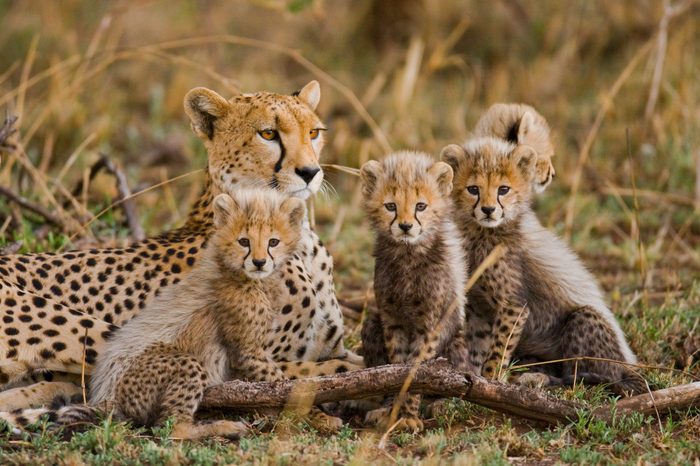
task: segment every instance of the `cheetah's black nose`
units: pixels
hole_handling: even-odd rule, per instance
[[[482,206],[481,208],[482,212],[488,216],[495,212],[496,208],[494,207],[484,207]]]
[[[300,177],[308,184],[312,181],[316,174],[320,171],[320,167],[307,166],[300,168],[295,168],[295,173]]]
[[[413,225],[409,223],[399,223],[399,228],[406,233],[408,233],[411,229]]]
[[[257,269],[261,270],[266,263],[266,259],[252,259],[252,263],[257,267]]]

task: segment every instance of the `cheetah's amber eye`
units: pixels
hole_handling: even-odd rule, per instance
[[[503,185],[498,188],[498,195],[505,195],[509,192],[511,188],[508,186]]]
[[[280,240],[275,238],[271,238],[268,243],[270,247],[276,247],[280,242]]]
[[[250,245],[249,239],[245,238],[240,238],[238,241],[239,244],[244,247],[249,247]]]
[[[275,130],[269,129],[265,129],[267,130],[263,130],[259,131],[259,133],[263,139],[270,141],[277,139],[279,133]]]
[[[479,190],[478,186],[472,185],[471,185],[466,188],[469,193],[470,194],[475,196],[479,195]]]
[[[309,133],[311,139],[314,140],[318,138],[320,134],[320,129],[316,128],[314,129],[312,129]]]
[[[417,211],[423,211],[427,208],[427,204],[422,202],[418,202],[420,203],[417,203],[415,208],[416,208]]]
[[[391,212],[397,211],[396,210],[396,204],[394,203],[385,203],[384,205],[387,210]]]

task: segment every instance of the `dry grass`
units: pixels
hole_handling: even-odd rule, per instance
[[[203,84],[225,94],[262,89],[291,92],[313,77],[322,81],[323,97],[319,111],[331,130],[324,156],[329,180],[338,193],[318,197],[314,209],[318,230],[329,242],[336,261],[336,281],[341,298],[366,303],[372,270],[370,237],[360,207],[354,169],[367,159],[381,157],[391,148],[419,148],[436,154],[446,144],[463,140],[481,112],[496,101],[522,101],[534,105],[551,122],[555,135],[557,180],[534,206],[545,225],[566,236],[602,282],[635,350],[645,363],[698,374],[700,303],[700,193],[700,6],[697,1],[532,1],[422,0],[345,2],[341,0],[253,0],[240,2],[176,0],[101,2],[47,0],[34,2],[0,2],[0,108],[19,117],[12,151],[0,143],[0,184],[54,215],[59,226],[46,225],[42,217],[0,198],[0,245],[22,239],[22,251],[123,244],[130,240],[122,210],[107,208],[119,197],[112,177],[99,175],[87,183],[90,166],[104,153],[124,168],[145,230],[149,235],[179,224],[201,188],[201,175],[186,175],[205,166],[205,152],[190,131],[182,110],[182,98],[189,88]],[[320,439],[303,428],[294,442],[268,433],[236,445],[171,446],[110,425],[71,444],[49,443],[6,444],[7,459],[21,463],[42,449],[45,460],[80,462],[76,447],[131,458],[193,462],[225,458],[255,462],[313,461],[325,456],[335,462],[400,461],[416,456],[428,463],[447,458],[457,462],[543,461],[630,461],[639,456],[650,461],[697,459],[700,428],[696,412],[678,413],[662,427],[636,419],[609,432],[585,422],[548,432],[517,424],[461,404],[428,426],[437,429],[419,437],[395,437],[386,450],[376,451],[376,438],[351,429],[339,436]],[[647,370],[652,381],[662,386],[690,379],[683,374]],[[562,395],[596,399],[597,391],[577,388]],[[358,344],[357,330],[349,324],[348,344]]]

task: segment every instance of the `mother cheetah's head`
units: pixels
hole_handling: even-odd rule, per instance
[[[185,98],[184,106],[194,131],[203,141],[208,152],[208,169],[213,185],[221,192],[230,192],[236,187],[272,187],[286,194],[305,199],[317,192],[323,181],[323,172],[319,163],[319,157],[323,144],[323,133],[326,129],[315,112],[320,98],[320,87],[317,81],[312,81],[292,95],[283,95],[267,92],[237,95],[228,101],[212,90],[200,87],[190,90]]]

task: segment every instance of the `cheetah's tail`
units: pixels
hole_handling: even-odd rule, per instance
[[[45,408],[40,408],[18,409],[7,412],[0,412],[0,419],[6,423],[14,434],[19,434],[21,430],[31,425],[46,422],[49,428],[56,428],[63,427],[70,431],[75,431],[87,425],[95,425],[99,423],[101,419],[107,418],[107,413],[102,409],[96,407],[83,404],[71,404],[62,406],[60,401],[56,400],[51,407]]]

